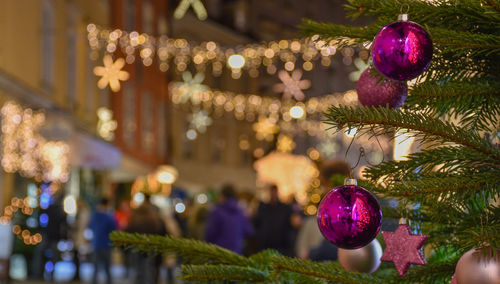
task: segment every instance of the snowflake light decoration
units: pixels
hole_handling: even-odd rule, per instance
[[[101,77],[97,84],[98,88],[103,89],[109,85],[110,89],[114,92],[118,92],[120,89],[120,81],[126,81],[129,77],[129,73],[121,69],[125,66],[125,61],[122,57],[113,62],[111,55],[105,55],[103,58],[103,66],[97,66],[93,69],[94,74]]]
[[[192,6],[194,11],[196,15],[199,20],[205,20],[207,17],[207,12],[201,0],[181,0],[177,8],[175,9],[174,14],[174,18],[179,19],[183,18],[188,9]]]
[[[279,131],[279,126],[278,126],[268,118],[261,116],[257,122],[253,124],[253,129],[256,133],[256,138],[259,140],[273,141],[274,135],[275,134]]]
[[[339,150],[340,146],[335,142],[333,138],[329,137],[326,137],[318,146],[317,148],[324,157],[330,157],[332,156]]]
[[[203,110],[195,112],[190,116],[190,127],[196,129],[198,132],[203,133],[207,130],[207,126],[211,125],[212,121],[213,120],[209,117],[207,112]]]
[[[357,70],[350,73],[349,74],[349,79],[354,82],[358,81],[362,73],[370,66],[369,63],[359,58],[356,58],[353,63]]]
[[[203,73],[197,73],[194,77],[188,70],[182,74],[183,82],[179,82],[175,84],[176,89],[178,93],[174,95],[178,96],[178,100],[183,103],[186,103],[189,99],[194,104],[200,104],[200,96],[202,92],[209,90],[208,86],[202,84],[205,77]]]
[[[311,87],[311,80],[301,80],[302,74],[301,70],[294,70],[291,75],[287,71],[282,70],[277,74],[282,83],[275,84],[273,88],[274,92],[283,93],[283,99],[291,99],[292,97],[299,101],[304,99],[305,96],[302,90],[305,90]]]

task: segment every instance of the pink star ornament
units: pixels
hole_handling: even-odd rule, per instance
[[[402,276],[406,274],[411,264],[421,265],[425,265],[426,261],[421,251],[421,249],[427,237],[426,235],[417,235],[411,234],[410,227],[406,224],[401,224],[395,232],[382,232],[383,238],[386,244],[386,248],[383,253],[380,261],[389,262],[393,262],[399,275]]]

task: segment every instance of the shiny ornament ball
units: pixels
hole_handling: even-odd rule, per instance
[[[451,278],[450,284],[457,284],[456,277],[455,273],[452,277],[452,280]]]
[[[376,69],[385,76],[393,80],[404,81],[412,79],[421,74],[430,64],[433,52],[433,45],[430,37],[423,27],[416,23],[409,21],[397,21],[386,26],[376,35],[372,45],[372,60]]]
[[[377,270],[381,263],[380,258],[382,255],[382,248],[379,242],[375,239],[367,245],[361,248],[351,250],[339,248],[338,251],[338,259],[343,268],[347,270],[352,272],[371,273]]]
[[[363,247],[372,241],[377,235],[380,229],[382,218],[382,213],[379,204],[373,195],[363,188],[355,185],[343,185],[332,190],[324,197],[319,206],[317,217],[319,229],[325,238],[338,247],[346,249],[354,249]]]
[[[406,82],[402,82],[386,79],[379,82],[379,78],[368,68],[363,72],[358,81],[356,88],[359,102],[364,106],[368,106],[383,107],[388,106],[391,108],[398,108],[403,104],[407,93],[407,87]]]
[[[469,284],[473,283],[490,284],[500,284],[500,249],[496,249],[493,253],[491,247],[486,247],[482,249],[473,249],[465,253],[458,261],[455,272],[456,280],[456,284]]]

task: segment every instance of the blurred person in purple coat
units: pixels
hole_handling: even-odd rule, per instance
[[[205,240],[235,252],[241,254],[243,249],[245,239],[253,234],[253,227],[241,208],[239,207],[235,190],[231,185],[224,185],[220,193],[219,202],[211,213],[209,217],[205,234]]]

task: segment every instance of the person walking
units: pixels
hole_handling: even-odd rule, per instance
[[[219,203],[212,212],[209,217],[205,235],[205,240],[235,252],[241,254],[243,250],[244,240],[253,234],[253,228],[250,222],[245,215],[242,209],[239,207],[234,188],[230,185],[225,185],[222,189],[219,199]]]
[[[151,203],[150,195],[145,195],[144,201],[139,208],[133,211],[127,230],[127,232],[144,234],[163,235],[167,233],[165,224],[162,219],[158,208]],[[151,256],[144,253],[134,253],[136,278],[135,284],[143,284],[158,283],[159,274],[159,270],[161,262],[161,256]]]
[[[292,206],[281,202],[278,196],[278,187],[275,185],[271,185],[269,189],[270,199],[269,203],[260,203],[255,217],[254,218],[254,222],[257,234],[260,249],[274,249],[284,255],[289,256],[293,256],[293,241],[295,234],[292,222],[293,210]]]
[[[116,221],[115,220],[109,211],[109,199],[103,198],[99,203],[95,212],[92,214],[89,226],[93,233],[92,243],[94,251],[94,268],[95,266],[92,284],[97,284],[98,274],[100,268],[104,269],[106,276],[106,284],[112,284],[111,269],[111,241],[108,234],[117,229]]]

